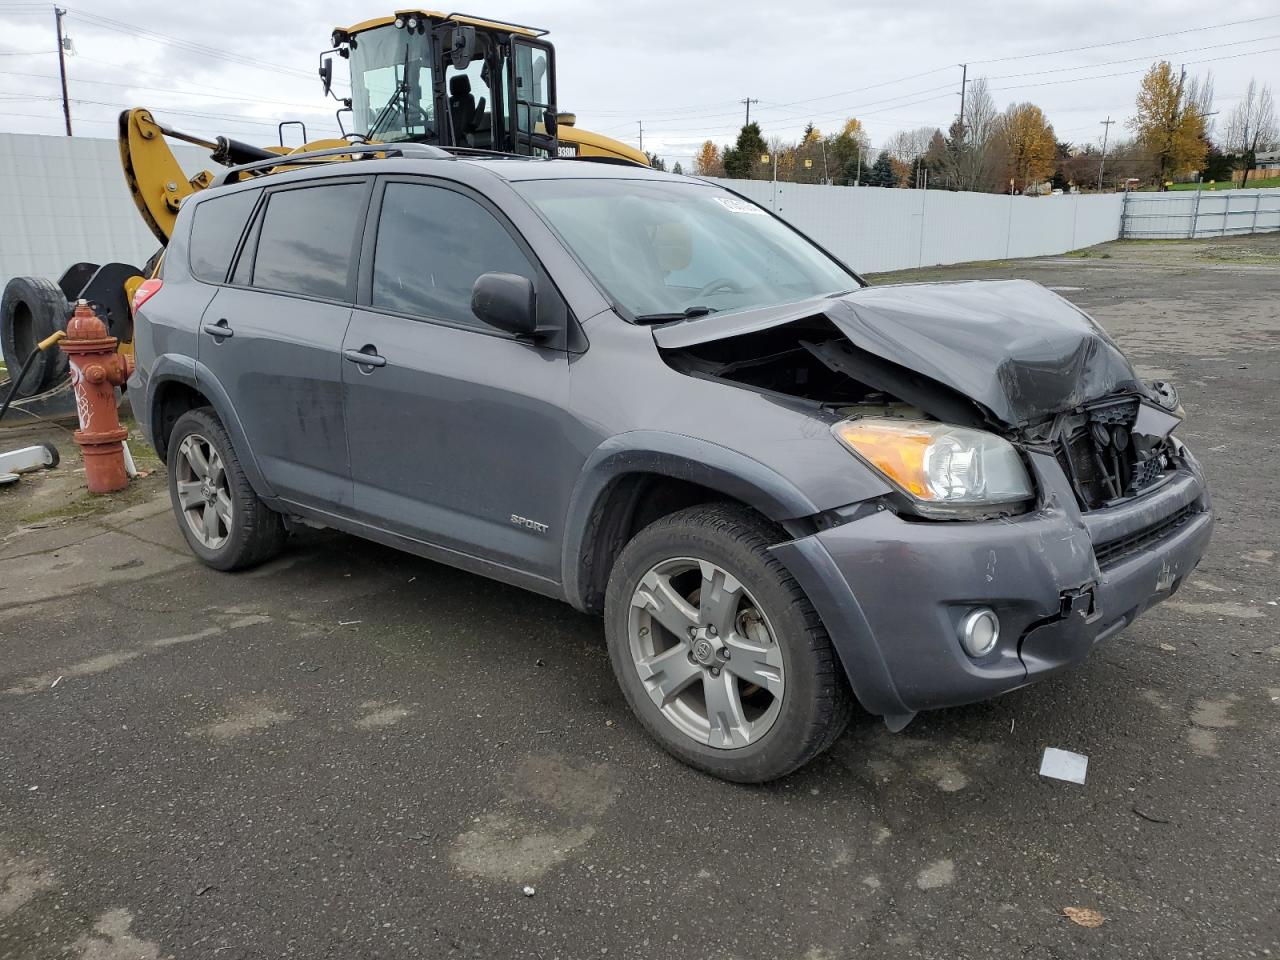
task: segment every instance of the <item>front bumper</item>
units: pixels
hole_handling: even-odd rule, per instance
[[[1147,608],[1174,593],[1207,549],[1213,523],[1202,473],[1188,453],[1179,470],[1154,490],[1126,505],[1082,514],[1058,465],[1048,454],[1029,455],[1045,496],[1042,508],[1018,517],[994,521],[912,522],[883,510],[774,548],[813,602],[840,654],[855,693],[866,709],[902,724],[918,711],[987,699],[1037,680],[1082,660],[1093,645],[1118,633]],[[995,609],[1001,619],[1001,638],[994,652],[979,660],[968,657],[958,643],[957,628],[965,614],[981,605]]]

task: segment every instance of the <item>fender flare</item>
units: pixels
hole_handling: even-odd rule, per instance
[[[661,431],[638,430],[616,435],[603,442],[587,458],[572,492],[566,513],[562,551],[562,580],[567,601],[577,609],[586,611],[591,605],[585,581],[583,558],[590,554],[600,518],[598,508],[614,481],[630,474],[654,474],[700,484],[748,504],[773,522],[808,516],[821,512],[811,499],[794,484],[769,467],[745,455],[703,439]]]
[[[241,466],[252,488],[261,498],[275,497],[274,491],[267,482],[260,468],[238,415],[226,392],[206,366],[190,358],[166,354],[158,357],[152,366],[146,389],[146,403],[148,431],[155,446],[155,430],[160,426],[156,423],[155,406],[160,387],[166,383],[177,382],[194,389],[206,398],[229,433]]]

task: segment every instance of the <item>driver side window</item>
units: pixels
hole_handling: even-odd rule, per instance
[[[373,265],[372,306],[424,319],[431,319],[491,331],[471,310],[471,291],[476,278],[487,272],[516,273],[537,283],[538,273],[501,223],[480,203],[456,191],[432,185],[392,182],[385,186],[377,233]]]

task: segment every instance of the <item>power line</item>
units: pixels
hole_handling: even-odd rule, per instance
[[[174,46],[185,51],[258,69],[310,79],[314,77],[312,72],[234,53],[186,40],[136,25],[93,14],[76,8],[69,8],[73,14],[87,24],[127,35],[131,37]]]
[[[1010,56],[969,62],[981,64],[1007,62],[1032,58],[1054,56],[1062,54],[1164,38],[1174,36],[1260,22],[1280,18],[1280,13],[1252,18],[1178,30],[1147,36],[1105,42],[1044,52]]]
[[[264,99],[250,96],[207,96],[203,91],[187,90],[175,88],[150,87],[136,84],[71,77],[73,83],[115,87],[190,97],[228,102],[242,102],[268,105],[298,107],[305,109],[319,109],[316,104],[311,104]],[[8,76],[47,80],[57,80],[57,76],[13,71],[0,71],[0,76]]]

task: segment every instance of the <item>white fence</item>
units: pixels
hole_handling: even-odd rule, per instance
[[[0,286],[12,276],[33,275],[57,279],[65,268],[79,261],[102,263],[117,261],[141,266],[161,246],[143,221],[126,187],[116,140],[92,138],[0,133]],[[179,144],[174,147],[175,154],[190,174],[213,165],[199,148]]]
[[[860,272],[873,273],[933,265],[1057,254],[1119,238],[1122,195],[1075,195],[1028,197],[934,190],[912,190],[777,183],[765,181],[725,180],[719,182],[770,208]]]
[[[1168,239],[1173,238],[1197,238],[1265,232],[1280,230],[1280,189],[1171,191],[1159,193],[1133,193],[1125,195],[1122,236],[1128,238]]]

